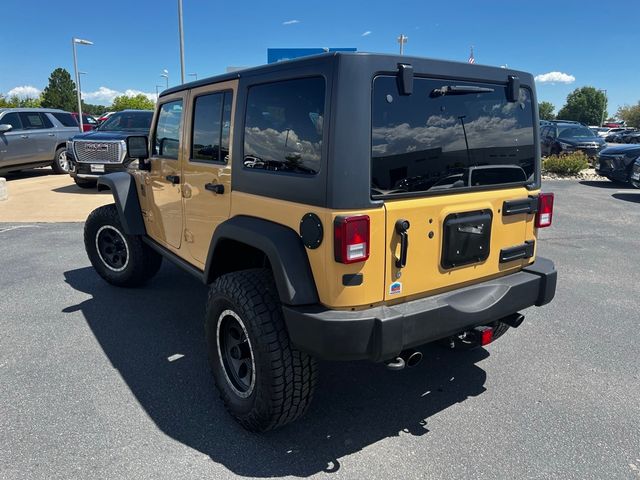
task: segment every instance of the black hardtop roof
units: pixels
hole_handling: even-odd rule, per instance
[[[422,57],[402,56],[395,54],[385,54],[361,52],[329,52],[320,54],[307,56],[249,68],[205,78],[166,89],[160,93],[161,97],[174,93],[199,87],[221,82],[279,71],[300,68],[316,64],[319,65],[334,61],[340,57],[372,57],[383,60],[420,66],[427,63],[450,64],[453,69],[468,68],[498,70],[505,74],[518,75],[522,77],[532,77],[529,73],[500,67],[488,66],[445,60]]]

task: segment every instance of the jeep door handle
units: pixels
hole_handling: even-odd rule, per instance
[[[21,135],[20,136],[20,137],[25,139],[30,137],[27,135],[23,135],[25,134]]]
[[[49,134],[47,135],[52,137],[56,135],[53,133],[47,133]]]
[[[218,194],[223,194],[224,192],[224,185],[220,184],[209,183],[205,184],[205,189],[209,191],[211,191]]]
[[[168,175],[164,178],[172,184],[179,184],[180,182],[180,176],[176,175]]]

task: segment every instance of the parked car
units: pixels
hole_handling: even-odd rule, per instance
[[[607,127],[589,127],[596,135],[602,138],[606,137],[606,136],[609,132],[611,129]]]
[[[605,138],[606,141],[610,143],[626,143],[624,140],[624,136],[635,129],[625,127],[623,128],[613,128]]]
[[[554,298],[557,276],[553,262],[538,255],[538,231],[552,224],[554,195],[541,189],[534,77],[521,71],[394,55],[332,53],[249,69],[167,89],[160,95],[150,136],[127,137],[129,155],[138,158],[138,168],[99,177],[98,187],[112,190],[116,202],[93,210],[84,224],[84,245],[94,269],[107,283],[130,288],[150,280],[159,270],[164,257],[210,286],[204,321],[207,350],[215,382],[228,411],[248,430],[263,431],[283,426],[304,414],[311,402],[318,372],[317,360],[371,360],[395,370],[416,366],[423,354],[413,348],[436,340],[459,351],[486,345],[524,321],[520,309],[547,304]],[[153,297],[137,304],[141,312],[153,307]]]
[[[97,120],[98,124],[102,124],[105,121],[112,115],[117,112],[106,112],[97,118]]]
[[[618,181],[628,183],[639,180],[633,178],[634,173],[633,169],[636,161],[640,159],[640,145],[616,145],[605,148],[599,154],[595,166],[596,173],[613,181]]]
[[[32,108],[10,108],[0,110],[0,173],[23,170],[29,168],[51,165],[55,173],[60,174],[69,172],[69,165],[66,154],[66,143],[69,138],[78,133],[78,125],[71,113],[54,109]]]
[[[636,130],[629,130],[627,131],[622,133],[620,137],[621,144],[622,143],[640,143],[640,131]]]
[[[541,153],[546,156],[551,155],[556,155],[578,151],[582,151],[590,157],[595,157],[600,150],[605,146],[605,141],[596,135],[587,127],[577,122],[558,121],[542,128],[541,133]]]
[[[630,180],[631,185],[635,188],[640,189],[640,155],[635,161],[633,165]]]
[[[82,188],[92,188],[96,186],[96,180],[100,175],[125,170],[133,159],[127,157],[126,140],[129,136],[148,134],[153,116],[153,111],[139,110],[125,110],[115,113],[93,131],[75,136],[67,142],[66,146],[70,165],[70,174],[74,179],[75,183]]]
[[[85,132],[93,130],[98,126],[98,122],[97,121],[93,116],[83,113],[83,132]],[[78,123],[79,123],[78,117],[78,113],[76,112],[71,113]]]

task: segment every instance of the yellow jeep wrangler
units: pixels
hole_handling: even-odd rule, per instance
[[[549,303],[555,294],[556,272],[552,262],[536,256],[536,231],[552,223],[553,195],[540,192],[540,154],[537,105],[533,77],[527,73],[500,68],[391,55],[332,53],[259,67],[197,81],[166,90],[160,96],[149,137],[129,137],[126,154],[139,161],[127,171],[100,177],[99,189],[111,189],[116,203],[97,209],[87,218],[84,235],[87,254],[98,273],[109,283],[120,286],[140,286],[158,272],[164,257],[211,286],[204,325],[212,373],[228,411],[247,429],[258,432],[281,426],[301,416],[309,406],[317,377],[316,359],[343,360],[369,359],[396,370],[419,363],[422,354],[413,348],[437,340],[455,349],[485,345],[523,321],[522,309]]]

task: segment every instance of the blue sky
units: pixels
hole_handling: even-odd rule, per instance
[[[404,50],[407,55],[466,61],[472,44],[477,64],[505,65],[540,75],[558,72],[537,83],[538,99],[550,101],[559,109],[572,89],[588,84],[608,91],[610,115],[622,104],[636,103],[640,98],[640,62],[637,55],[640,42],[640,2],[615,3],[566,0],[528,2],[459,0],[454,2],[405,0],[401,2],[380,1],[358,2],[327,0],[320,2],[295,1],[268,2],[184,0],[185,56],[187,73],[196,72],[200,78],[225,71],[226,66],[249,66],[265,63],[267,47],[356,47],[359,51],[394,52],[398,51],[397,36],[402,32],[410,38]],[[87,102],[108,104],[114,94],[130,90],[154,94],[158,84],[161,90],[166,81],[159,75],[165,67],[169,72],[171,86],[180,81],[176,0],[113,0],[101,1],[1,0],[0,43],[3,47],[0,63],[0,93],[28,93],[43,89],[52,70],[60,66],[72,72],[71,36],[93,40],[94,46],[78,48],[80,70],[88,72],[82,78],[82,88]]]

